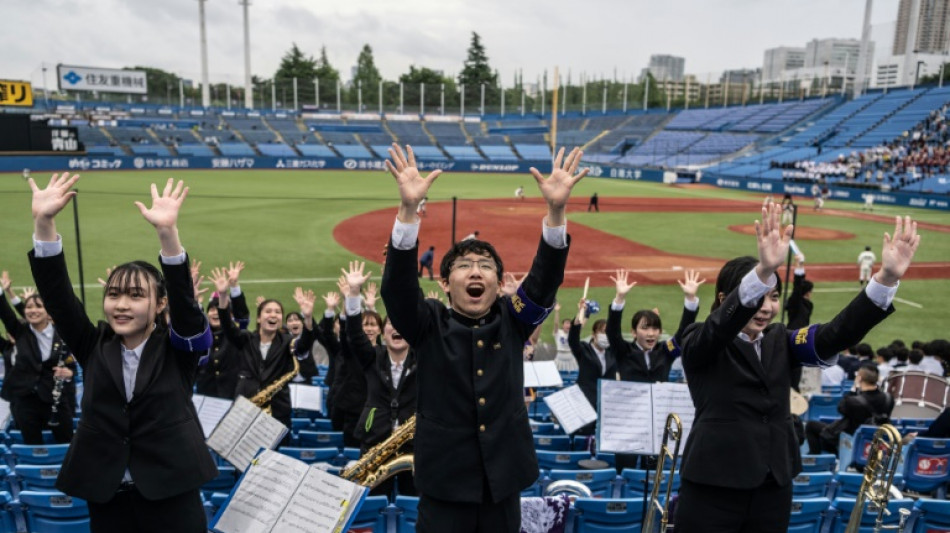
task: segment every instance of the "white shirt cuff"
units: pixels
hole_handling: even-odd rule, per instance
[[[614,301],[612,299],[611,303],[610,308],[613,311],[623,311],[623,310],[625,306],[625,302],[620,304],[618,304]]]
[[[888,287],[876,281],[872,276],[865,289],[866,294],[871,301],[880,308],[884,310],[888,309],[896,295],[897,290],[899,286],[899,280],[898,284],[892,287]]]
[[[754,269],[745,275],[742,280],[739,287],[739,295],[741,304],[745,307],[755,307],[757,302],[776,286],[776,275],[772,275],[770,284],[766,284],[762,283]]]
[[[797,268],[794,270],[794,274],[800,276],[804,276],[805,274],[805,269],[803,268]]]
[[[14,307],[20,304],[21,300],[18,296],[14,295],[12,299],[10,299],[9,304]]]
[[[187,255],[183,247],[182,253],[174,256],[166,257],[160,253],[160,259],[162,264],[167,265],[180,265],[185,263],[187,259]]]
[[[554,248],[559,249],[568,248],[567,238],[566,223],[560,226],[552,227],[547,226],[546,221],[542,221],[542,235],[545,242]]]
[[[242,291],[239,285],[234,287],[230,287],[230,295],[233,299],[234,298],[241,296],[242,292]]]
[[[324,317],[330,319],[334,318],[335,317],[335,313],[333,310],[329,309],[327,309],[324,314]]]
[[[34,233],[33,238],[35,256],[39,258],[51,257],[62,253],[63,248],[62,245],[62,238],[60,234],[57,234],[57,240],[52,242],[46,241],[38,241]]]
[[[362,300],[360,296],[346,296],[345,301],[344,308],[347,316],[355,316],[361,313],[362,310],[361,307]]]
[[[684,306],[687,310],[691,312],[695,312],[698,310],[700,301],[698,297],[691,301],[684,297]]]
[[[394,248],[400,250],[409,250],[415,247],[418,237],[420,222],[410,224],[401,222],[397,218],[394,224],[391,238]]]

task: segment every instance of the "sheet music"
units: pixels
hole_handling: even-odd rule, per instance
[[[335,527],[344,525],[347,518],[358,505],[362,493],[368,489],[316,468],[310,467],[277,523],[273,531],[280,533],[308,533],[316,531],[336,531]]]
[[[209,447],[223,457],[227,457],[261,410],[246,398],[239,396],[225,416],[215,428],[206,443]]]
[[[287,504],[306,474],[308,469],[306,464],[278,453],[264,450],[245,474],[238,487],[214,525],[214,530],[226,533],[265,533],[271,531]]]
[[[563,381],[554,361],[542,361],[538,362],[524,361],[524,388],[551,387],[563,387]]]
[[[219,398],[211,397],[200,395],[193,395],[193,401],[195,405],[200,423],[203,429],[205,438],[209,438],[216,427],[221,420],[227,413],[233,403],[232,401]]]
[[[599,449],[604,452],[652,454],[654,442],[653,433],[653,414],[651,384],[610,380],[598,380],[600,415],[598,426],[598,437]]]
[[[320,412],[322,412],[322,391],[320,387],[303,385],[291,383],[289,384],[292,404],[292,408]]]
[[[0,399],[0,431],[5,431],[9,424],[11,417],[11,410],[9,402],[5,400]]]
[[[799,385],[799,392],[803,395],[821,394],[821,368],[815,367],[802,367],[802,376]]]
[[[246,469],[261,448],[273,450],[289,429],[281,422],[260,410],[258,417],[251,424],[230,453],[224,458],[241,471]]]
[[[681,452],[685,445],[686,439],[692,426],[695,415],[695,409],[687,385],[678,383],[655,383],[652,390],[653,398],[653,407],[654,417],[653,421],[654,443],[653,448],[655,453],[659,453],[668,415],[674,413],[679,416],[682,426],[682,433],[680,446]]]
[[[544,397],[543,400],[548,406],[556,418],[562,429],[568,434],[572,434],[582,427],[597,420],[597,413],[581,390],[579,386],[573,385],[555,393]]]

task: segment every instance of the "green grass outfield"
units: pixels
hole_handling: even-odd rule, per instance
[[[133,259],[155,260],[159,248],[153,229],[142,219],[132,201],[148,202],[148,183],[174,177],[183,179],[192,188],[180,221],[181,239],[192,257],[202,261],[205,269],[238,259],[248,262],[241,284],[251,298],[261,294],[291,303],[292,288],[301,285],[322,293],[335,289],[334,279],[352,255],[336,243],[332,236],[333,227],[346,218],[370,210],[396,206],[398,194],[390,176],[383,172],[329,171],[192,170],[188,171],[125,171],[84,173],[78,185],[87,299],[93,317],[99,317],[101,292],[95,281],[111,265]],[[726,226],[751,223],[759,215],[754,208],[748,213],[584,213],[589,195],[598,191],[603,206],[618,196],[697,198],[758,199],[762,197],[739,191],[671,187],[654,183],[588,178],[578,185],[570,220],[671,252],[727,259],[740,254],[755,255],[754,238],[729,231]],[[867,338],[876,347],[899,337],[907,341],[950,336],[950,280],[903,282],[898,295],[898,311]],[[0,269],[9,270],[16,286],[32,284],[25,255],[31,245],[30,194],[19,174],[0,174]],[[853,241],[801,241],[809,262],[852,263],[864,245],[870,244],[879,256],[882,234],[893,225],[845,218],[813,217],[805,204],[799,224],[843,230],[857,235]],[[530,175],[447,174],[439,178],[430,193],[430,203],[453,198],[511,198],[515,187],[523,184],[529,197],[539,196]],[[659,306],[668,329],[675,328],[681,303],[679,286],[636,287],[628,300],[630,309]],[[859,287],[855,283],[821,283],[815,295],[814,321],[826,320],[842,307]],[[918,259],[930,261],[950,260],[950,234],[925,231]],[[78,281],[72,210],[68,208],[59,218],[59,231],[63,234],[74,283]],[[950,225],[950,215],[936,211],[876,206],[876,214],[908,213],[924,221]],[[591,296],[605,307],[614,294],[605,275],[592,280]],[[565,316],[571,316],[581,289],[564,289],[558,299],[565,303]],[[711,281],[703,287],[701,319],[706,315],[712,294]],[[826,208],[859,210],[860,204],[828,202]],[[380,227],[380,242],[384,241],[391,227]],[[372,269],[377,280],[382,266],[374,264]]]

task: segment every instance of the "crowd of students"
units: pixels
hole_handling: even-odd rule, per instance
[[[313,316],[317,295],[298,287],[293,296],[299,312],[288,313],[278,299],[258,299],[254,330],[248,329],[250,311],[240,285],[241,261],[205,272],[215,291],[203,312],[200,265],[189,265],[176,223],[189,188],[170,180],[161,192],[153,185],[151,207],[135,202],[143,217],[155,227],[161,246],[160,269],[139,260],[114,267],[104,281],[103,320],[94,325],[72,291],[54,219],[71,198],[78,176],[55,175],[45,188],[33,183],[34,250],[29,255],[40,297],[25,301],[26,329],[0,307],[16,352],[8,380],[35,354],[44,383],[69,382],[77,362],[85,374],[82,415],[56,487],[88,501],[93,531],[202,531],[206,527],[197,489],[216,474],[190,397],[194,391],[220,397],[253,396],[296,373],[304,381],[317,374],[316,345],[328,355],[328,410],[334,429],[344,432],[344,443],[368,451],[415,415],[415,436],[405,451],[415,453],[414,475],[395,478],[400,492],[420,495],[418,531],[519,531],[520,493],[540,475],[524,401],[522,360],[526,343],[536,337],[554,305],[570,249],[565,207],[575,184],[584,177],[579,150],[558,153],[550,177],[530,169],[547,206],[536,255],[529,273],[519,281],[506,271],[492,244],[472,237],[453,245],[440,260],[438,281],[447,301],[424,296],[419,286],[419,206],[441,171],[419,175],[412,150],[393,146],[387,166],[399,189],[399,210],[393,226],[379,293],[389,313],[384,319],[375,310],[378,290],[361,262],[343,267],[336,291],[322,295],[326,308],[319,322]],[[579,300],[576,315],[560,326],[567,337],[563,360],[577,364],[579,386],[594,406],[597,380],[665,381],[677,360],[684,370],[696,408],[696,420],[685,448],[677,526],[680,531],[784,530],[791,503],[790,480],[801,468],[788,417],[793,370],[801,365],[832,366],[837,353],[857,340],[894,310],[890,303],[919,243],[915,222],[897,218],[893,236],[886,234],[881,268],[867,286],[831,323],[792,329],[778,322],[780,284],[776,272],[789,252],[791,227],[781,227],[782,206],[770,203],[755,226],[758,257],[741,257],[726,263],[718,275],[710,317],[697,324],[698,288],[705,280],[692,270],[679,282],[685,299],[676,334],[661,343],[661,319],[650,305],[640,305],[629,322],[633,343],[622,338],[622,314],[634,283],[624,269],[610,276],[617,290],[607,319],[593,322],[591,342],[580,341],[592,302]],[[290,427],[290,394],[284,386],[267,403],[276,418]],[[750,464],[743,476],[722,472],[732,461],[709,455],[724,450]],[[22,398],[12,395],[17,426],[30,425],[17,413],[32,412]],[[50,414],[50,399],[35,386],[33,402]],[[70,355],[54,356],[58,338]]]

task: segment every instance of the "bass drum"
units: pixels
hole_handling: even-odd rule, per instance
[[[929,419],[936,418],[947,406],[950,395],[950,384],[942,377],[920,371],[892,372],[885,381],[885,389],[894,399],[895,405],[891,415],[891,419]]]

